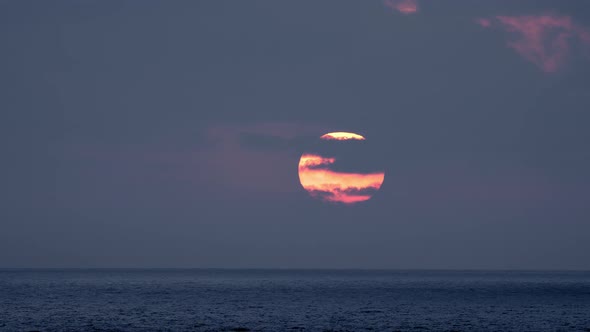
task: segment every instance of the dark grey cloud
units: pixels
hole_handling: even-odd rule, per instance
[[[295,154],[300,154],[310,149],[319,138],[318,136],[300,136],[288,138],[278,136],[274,136],[266,134],[246,133],[241,133],[239,136],[239,141],[242,147],[246,149],[276,151],[289,151]]]

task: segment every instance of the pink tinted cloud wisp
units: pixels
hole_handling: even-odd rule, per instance
[[[417,0],[384,0],[383,3],[388,7],[398,11],[403,14],[407,15],[416,13],[419,9]]]
[[[550,73],[556,72],[564,65],[571,50],[571,43],[576,39],[580,41],[582,45],[590,46],[590,30],[573,22],[570,17],[551,14],[544,15],[514,16],[497,16],[492,19],[483,18],[475,21],[484,28],[493,27],[497,27],[515,35],[515,39],[507,43],[508,47],[512,48],[520,55],[527,60],[535,64],[545,72]]]

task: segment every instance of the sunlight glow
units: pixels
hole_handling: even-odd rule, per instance
[[[336,161],[335,158],[326,158],[318,155],[310,154],[302,154],[299,164],[299,176],[302,186],[314,197],[333,202],[339,202],[349,204],[367,200],[371,198],[373,192],[378,190],[381,186],[384,180],[384,172],[370,173],[353,173],[337,172],[327,169],[328,165],[332,164]]]
[[[321,139],[328,140],[364,140],[366,139],[362,136],[354,133],[344,132],[331,132],[333,133],[328,133],[320,137]]]

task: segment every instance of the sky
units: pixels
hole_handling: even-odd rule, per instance
[[[8,0],[0,2],[0,150],[0,267],[83,267],[458,269],[590,269],[590,129],[590,13],[585,0],[454,1],[423,0],[229,1]],[[327,203],[310,196],[299,182],[297,163],[311,142],[332,130],[353,132],[365,136],[370,164],[385,172],[383,184],[370,200],[352,205]]]

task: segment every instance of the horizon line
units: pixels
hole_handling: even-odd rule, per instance
[[[0,267],[0,272],[4,271],[27,270],[211,270],[234,271],[346,271],[403,272],[501,272],[590,272],[590,269],[566,268],[561,268],[557,269],[551,268],[356,268],[352,267],[348,268],[318,268],[302,267],[298,268],[286,267]]]

